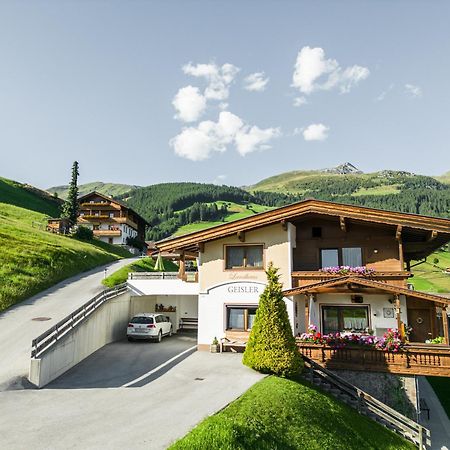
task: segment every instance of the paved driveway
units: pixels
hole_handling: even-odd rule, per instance
[[[241,365],[241,354],[213,354],[205,352],[195,352],[161,375],[140,387],[69,389],[62,386],[58,389],[22,390],[0,392],[1,417],[0,424],[0,447],[21,450],[112,449],[141,448],[151,450],[165,449],[175,440],[181,437],[204,418],[218,411],[243,393],[263,376]]]
[[[132,387],[144,386],[158,377],[195,351],[197,340],[196,333],[185,333],[163,338],[161,343],[143,341],[129,342],[125,340],[109,344],[103,347],[48,385],[45,389],[68,389],[120,387],[126,385]]]
[[[28,375],[31,346],[31,341],[95,295],[103,289],[101,282],[104,276],[104,268],[110,273],[131,262],[135,259],[124,259],[89,271],[63,281],[51,288],[24,301],[0,314],[0,391],[13,384],[20,384],[23,378]],[[49,318],[45,321],[37,321],[31,320],[38,317]]]

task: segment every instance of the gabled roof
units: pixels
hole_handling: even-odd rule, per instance
[[[418,230],[441,233],[445,235],[444,243],[450,239],[450,219],[445,219],[376,209],[317,200],[305,200],[296,203],[252,216],[199,231],[157,242],[157,247],[163,251],[169,251],[185,249],[195,250],[202,243],[273,224],[287,222],[306,215],[312,214],[334,217],[343,217],[361,222],[382,224],[402,227],[406,229]]]
[[[132,212],[137,218],[143,222],[148,226],[149,224],[143,217],[125,203],[121,201],[107,195],[101,193],[97,191],[93,191],[89,193],[79,197],[78,199],[79,203],[81,203],[86,199],[94,195],[102,198],[112,203],[113,203],[117,204],[123,208]]]
[[[405,288],[359,276],[351,275],[347,275],[326,280],[283,291],[283,296],[288,296],[302,294],[316,293],[327,288],[351,285],[352,286],[358,286],[364,288],[372,288],[396,294],[401,294],[410,297],[418,298],[424,300],[442,304],[450,305],[450,299],[448,298],[433,294],[426,293]]]

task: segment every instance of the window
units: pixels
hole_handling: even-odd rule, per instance
[[[327,267],[332,267],[339,266],[339,256],[338,249],[322,249],[321,252],[321,266],[322,268]]]
[[[321,238],[322,236],[322,228],[320,227],[312,227],[312,237],[315,238]]]
[[[360,248],[355,247],[353,248],[342,248],[342,261],[344,266],[357,267],[362,266],[362,249]]]
[[[152,317],[148,317],[138,316],[131,319],[130,323],[139,324],[153,324],[153,319]]]
[[[256,307],[227,307],[227,330],[235,330],[248,331],[252,328],[256,314]]]
[[[330,249],[321,249],[321,268],[328,267],[343,266],[358,267],[363,265],[362,256],[362,249],[358,247],[348,247],[350,248]]]
[[[263,245],[249,245],[245,246],[226,246],[226,269],[261,269],[263,266]]]
[[[355,332],[364,332],[369,328],[368,311],[368,306],[322,306],[322,314],[323,332],[324,334],[348,331]]]
[[[114,218],[114,212],[110,212],[109,215],[110,218]]]

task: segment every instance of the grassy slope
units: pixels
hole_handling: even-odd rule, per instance
[[[95,240],[91,243],[81,242],[71,238],[52,234],[45,231],[46,215],[11,205],[0,203],[0,311],[36,293],[45,289],[66,278],[122,257],[131,256],[128,252],[117,247]]]
[[[450,293],[450,274],[443,273],[443,269],[450,267],[450,251],[437,251],[428,257],[426,262],[413,268],[414,277],[409,280],[414,286],[416,288],[414,289],[429,292],[446,293]],[[439,261],[439,263],[435,264],[433,262],[436,257]]]
[[[84,195],[93,191],[96,191],[103,194],[108,195],[117,196],[125,194],[140,186],[129,185],[125,184],[112,183],[94,182],[85,184],[79,185],[79,194]],[[57,192],[59,198],[66,198],[68,190],[68,186],[56,186],[48,189],[48,191],[52,193]]]
[[[228,209],[229,213],[226,217],[224,221],[207,221],[190,224],[180,227],[174,235],[178,236],[189,233],[212,227],[213,226],[247,217],[252,215],[266,211],[273,208],[255,204],[249,204],[248,208],[244,205],[232,202],[225,202],[219,201],[215,202],[219,209],[224,203],[228,205]]]
[[[118,270],[110,275],[101,282],[108,287],[112,287],[125,282],[128,277],[128,273],[133,272],[151,272],[155,271],[154,267],[156,262],[151,258],[143,258],[139,260],[123,267]],[[170,272],[174,271],[178,271],[178,266],[171,261],[164,260],[165,271]]]
[[[201,450],[207,448],[211,450],[242,450],[246,449],[265,450],[369,450],[373,449],[386,450],[413,450],[415,447],[387,429],[359,414],[351,408],[305,383],[279,378],[271,376],[257,383],[241,397],[217,414],[206,419],[185,437],[170,447],[171,450]]]
[[[44,192],[27,186],[8,179],[0,178],[0,203],[4,203],[13,205],[48,215],[52,217],[59,217],[59,202]]]

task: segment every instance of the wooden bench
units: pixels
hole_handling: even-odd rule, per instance
[[[420,402],[419,400],[420,406],[420,412],[425,411],[427,412],[427,419],[430,420],[430,409],[425,399],[424,398],[420,398]]]
[[[179,328],[180,330],[184,330],[189,329],[194,330],[198,330],[198,318],[182,318],[180,319]]]
[[[241,353],[245,352],[246,342],[237,340],[231,340],[225,337],[220,340],[220,353],[229,351],[232,352],[237,353]]]

